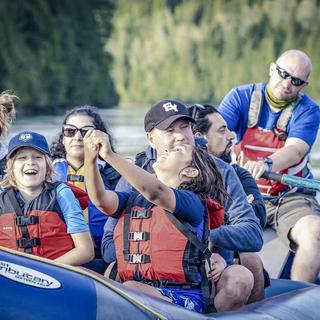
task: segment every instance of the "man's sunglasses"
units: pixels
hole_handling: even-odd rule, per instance
[[[291,79],[291,84],[298,87],[304,84],[307,84],[308,82],[296,77],[294,77],[284,69],[279,66],[276,63],[276,69],[278,73],[278,74],[282,79],[286,79],[290,77]]]
[[[203,105],[199,104],[195,104],[190,107],[189,113],[194,120],[197,121],[199,117],[199,113],[202,111],[206,110],[206,107]]]
[[[68,126],[63,127],[63,135],[66,137],[74,137],[76,134],[78,130],[83,138],[89,130],[92,130],[96,128],[93,126],[86,126],[81,128],[77,128],[77,127],[72,125],[68,125]]]

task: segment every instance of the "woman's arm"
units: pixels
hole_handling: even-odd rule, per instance
[[[56,259],[55,260],[59,262],[65,263],[70,265],[77,266],[82,265],[88,262],[94,258],[94,250],[92,241],[90,233],[88,231],[84,232],[71,234],[72,239],[74,244],[74,248],[68,252]]]
[[[148,200],[170,212],[174,211],[176,204],[176,200],[174,192],[171,189],[161,182],[153,175],[126,160],[119,155],[113,152],[110,146],[108,135],[98,130],[91,130],[86,135],[84,139],[85,151],[85,177],[87,188],[91,200],[97,207],[97,204],[102,206],[103,210],[112,208],[112,214],[117,210],[118,202],[116,206],[112,204],[116,199],[109,197],[103,187],[102,180],[95,164],[98,154],[106,161],[117,171],[137,190]]]

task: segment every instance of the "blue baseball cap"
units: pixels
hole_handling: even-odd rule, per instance
[[[38,133],[30,131],[25,131],[19,133],[13,137],[11,139],[9,142],[7,158],[10,158],[13,152],[23,147],[30,147],[35,149],[49,156],[51,156],[48,144],[45,137],[42,135]]]

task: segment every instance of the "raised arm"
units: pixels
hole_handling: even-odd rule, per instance
[[[84,139],[85,151],[85,178],[90,199],[94,204],[102,207],[105,212],[105,207],[112,208],[114,213],[118,205],[115,206],[111,204],[116,199],[105,199],[109,198],[109,193],[110,192],[104,190],[101,178],[95,164],[98,154],[116,170],[140,193],[148,200],[156,205],[160,206],[170,212],[174,211],[176,204],[176,200],[175,195],[171,188],[168,187],[160,181],[153,175],[145,171],[112,151],[109,141],[108,135],[98,130],[91,130],[86,135]],[[106,196],[106,191],[108,195]]]

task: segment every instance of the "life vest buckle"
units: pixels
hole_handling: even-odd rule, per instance
[[[74,182],[84,182],[84,177],[83,175],[69,174],[67,176],[67,181]]]
[[[128,235],[129,241],[146,241],[150,239],[150,233],[148,232],[129,232],[129,237]]]
[[[287,139],[287,133],[276,128],[273,129],[275,130],[273,130],[275,134],[278,138],[279,140],[284,141]]]
[[[40,238],[35,238],[37,237],[29,239],[28,238],[24,238],[16,239],[16,241],[17,247],[26,249],[29,248],[31,248],[40,245]]]
[[[133,209],[131,212],[131,217],[134,219],[138,219],[151,218],[152,214],[152,211],[149,209]]]
[[[125,260],[132,264],[136,264],[149,263],[151,262],[151,260],[149,255],[141,254],[129,254],[125,255]]]
[[[29,225],[38,224],[39,222],[39,217],[37,216],[31,215],[33,216],[16,216],[15,220],[15,224],[18,226],[25,226]]]

